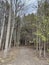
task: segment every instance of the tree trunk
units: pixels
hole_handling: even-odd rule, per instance
[[[14,46],[16,46],[16,28],[14,31]]]
[[[38,37],[37,35],[36,42],[37,40],[36,47],[36,51],[38,51]]]
[[[39,56],[41,57],[42,50],[41,47],[40,42],[41,44],[40,39],[39,37]]]
[[[12,28],[11,33],[9,45],[9,48],[10,50],[12,38],[14,29],[15,19],[14,19]]]
[[[0,47],[1,49],[1,45],[3,36],[4,29],[5,19],[5,13],[4,15],[3,24],[1,32],[0,43]]]
[[[45,42],[44,44],[44,57],[46,57],[46,53],[45,46]]]
[[[7,32],[6,38],[5,47],[4,53],[5,57],[6,57],[8,49],[8,45],[10,32],[10,28],[11,18],[11,8],[10,6],[9,15],[8,23]]]

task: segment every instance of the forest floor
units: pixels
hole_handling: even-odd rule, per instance
[[[8,54],[7,58],[4,58],[3,56],[3,52],[0,52],[0,65],[49,65],[49,59],[48,58],[44,59],[46,58],[39,58],[36,53],[37,53],[35,49],[34,51],[33,48],[27,47],[21,46],[23,47],[12,48]]]

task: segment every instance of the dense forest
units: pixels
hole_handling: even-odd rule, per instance
[[[8,54],[11,48],[12,50],[13,47],[26,46],[32,46],[32,48],[36,50],[36,52],[40,58],[41,57],[43,56],[44,58],[47,57],[47,53],[49,53],[49,0],[37,0],[38,5],[37,6],[35,5],[32,6],[32,8],[36,8],[37,9],[36,13],[27,14],[26,16],[25,12],[27,8],[27,6],[25,6],[25,2],[23,2],[20,0],[10,0],[10,4],[8,1],[9,0],[0,0],[0,52],[3,51],[3,56],[6,57],[7,57]]]

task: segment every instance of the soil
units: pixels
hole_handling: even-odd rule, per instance
[[[4,61],[2,61],[2,63],[0,63],[0,65],[49,65],[49,60],[48,59],[42,59],[37,56],[37,53],[36,50],[34,50],[33,48],[30,48],[30,47],[25,47],[25,46],[22,46],[22,47],[17,47],[17,48],[14,48],[10,50],[9,54],[8,54],[8,57],[6,59],[4,59]],[[6,60],[6,59],[9,59],[9,60]],[[7,61],[6,63],[5,61]],[[10,58],[12,58],[10,59]]]

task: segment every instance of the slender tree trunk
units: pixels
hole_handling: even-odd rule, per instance
[[[14,46],[16,46],[16,28],[14,31]]]
[[[44,57],[46,57],[46,53],[45,46],[45,42],[44,44]]]
[[[37,40],[36,47],[36,51],[38,51],[38,37],[37,35],[36,42]]]
[[[3,36],[4,29],[5,19],[5,13],[4,15],[3,24],[1,32],[0,43],[0,47],[1,49],[1,45]]]
[[[12,38],[14,29],[15,19],[14,19],[12,28],[11,33],[9,45],[9,48],[10,50]]]
[[[39,56],[41,57],[42,50],[41,47],[40,42],[41,44],[40,39],[39,37]]]
[[[26,39],[25,41],[25,46],[26,44]]]
[[[11,8],[10,6],[9,15],[8,23],[7,32],[6,38],[5,47],[4,53],[5,57],[6,57],[8,49],[8,45],[10,32],[10,28],[11,18]]]
[[[15,15],[15,19],[17,16],[17,2],[18,0],[15,1],[15,0],[14,1],[15,7],[14,13]],[[14,46],[16,46],[16,29],[15,29],[13,34],[14,34],[13,38],[14,36]],[[16,19],[15,20],[15,25],[16,23]]]

